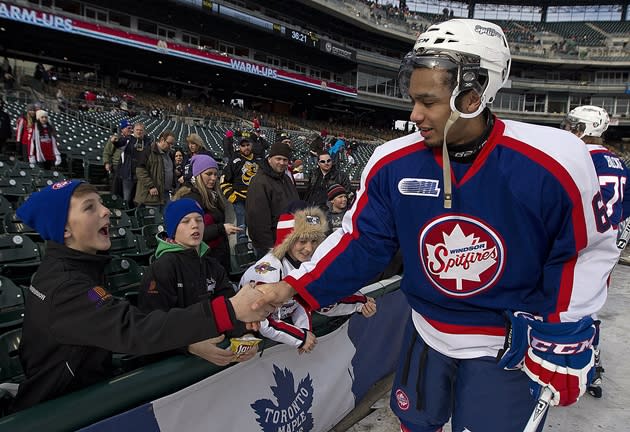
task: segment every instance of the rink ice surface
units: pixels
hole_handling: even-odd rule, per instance
[[[601,345],[603,364],[605,371],[603,378],[603,397],[597,400],[586,393],[575,405],[568,407],[551,407],[544,429],[545,432],[559,432],[630,431],[630,266],[619,264],[613,272],[607,302],[598,315],[602,323],[602,341]],[[349,429],[348,432],[400,432],[399,423],[389,407],[389,393],[374,405],[375,410],[369,415]],[[451,430],[450,424],[446,424],[443,432],[462,432]]]

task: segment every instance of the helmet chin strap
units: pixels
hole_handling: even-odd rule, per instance
[[[450,100],[451,113],[445,125],[444,132],[442,152],[444,184],[444,208],[450,209],[452,206],[452,193],[451,168],[447,145],[447,134],[452,126],[460,117],[468,119],[478,116],[485,108],[485,97],[480,94],[481,102],[477,110],[471,113],[464,113],[458,110],[455,103],[457,98],[462,92],[458,84],[452,93]]]
[[[444,191],[444,208],[449,209],[452,207],[452,193],[451,170],[450,160],[447,145],[447,136],[448,132],[454,123],[455,123],[462,114],[457,110],[452,110],[450,115],[445,125],[442,152],[443,169]]]

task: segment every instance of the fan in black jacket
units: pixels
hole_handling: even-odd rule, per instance
[[[33,194],[17,211],[19,218],[35,229],[47,242],[46,254],[26,295],[26,309],[19,354],[26,378],[20,385],[11,410],[20,410],[84,387],[111,376],[111,351],[134,354],[148,354],[166,351],[189,345],[203,358],[211,344],[207,340],[225,333],[241,334],[246,330],[243,321],[257,321],[267,316],[274,308],[253,317],[249,304],[261,295],[251,288],[244,297],[240,297],[241,291],[229,300],[223,297],[193,304],[184,309],[179,308],[145,314],[125,301],[114,298],[104,287],[104,269],[110,258],[99,253],[110,248],[109,229],[110,212],[103,204],[94,186],[76,180],[59,182]]]
[[[226,272],[220,264],[208,254],[209,248],[203,241],[204,218],[201,206],[194,200],[186,198],[171,202],[166,208],[165,215],[166,232],[158,234],[158,246],[155,253],[156,259],[145,274],[139,292],[138,303],[141,310],[148,313],[156,309],[166,311],[176,307],[184,308],[199,302],[211,302],[220,297],[232,298],[235,292]],[[252,358],[256,351],[252,350],[236,358],[230,350],[215,347],[210,358],[205,358],[218,366],[224,366],[234,361],[243,361]],[[223,335],[216,339],[217,344],[223,340]]]

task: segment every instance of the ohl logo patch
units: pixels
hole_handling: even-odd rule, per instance
[[[259,399],[251,405],[257,415],[257,421],[264,432],[307,432],[312,430],[314,424],[312,414],[308,411],[312,408],[313,396],[313,385],[309,374],[299,382],[296,389],[294,385],[294,378],[292,372],[286,368],[282,370],[274,365],[274,377],[277,386],[271,386],[271,390],[277,402],[267,399]]]
[[[419,237],[419,252],[425,273],[434,286],[447,295],[457,297],[465,297],[477,294],[492,287],[503,272],[505,261],[503,240],[496,232],[483,222],[475,218],[458,215],[450,215],[438,218],[428,223],[421,231]]]

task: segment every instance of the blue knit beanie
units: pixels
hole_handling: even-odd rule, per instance
[[[164,213],[164,220],[166,227],[166,233],[169,238],[174,239],[177,227],[182,219],[190,213],[198,213],[203,216],[204,212],[202,208],[195,200],[188,198],[184,198],[170,202],[166,207]]]
[[[64,232],[67,221],[70,203],[72,195],[75,189],[85,181],[79,180],[67,180],[55,183],[37,192],[32,193],[29,197],[16,211],[17,216],[25,223],[36,230],[44,240],[51,240],[64,245]]]

